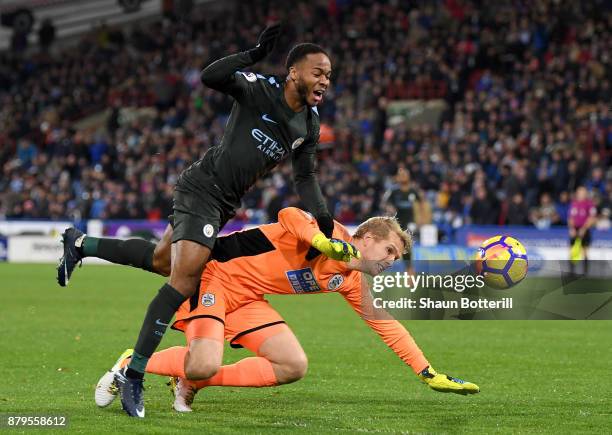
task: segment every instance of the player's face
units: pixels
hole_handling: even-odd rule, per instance
[[[363,242],[360,250],[362,255],[362,261],[367,267],[367,269],[371,275],[376,275],[381,273],[392,265],[395,261],[400,259],[404,248],[403,240],[395,233],[391,232],[387,238],[381,239],[374,237],[371,233],[366,233],[363,238]]]
[[[399,184],[406,184],[410,182],[410,174],[407,169],[403,168],[400,168],[397,173],[396,177]]]
[[[292,77],[295,81],[296,88],[304,105],[317,106],[322,100],[324,95],[329,87],[331,74],[331,63],[329,58],[323,53],[317,53],[308,55],[294,66],[291,72]]]

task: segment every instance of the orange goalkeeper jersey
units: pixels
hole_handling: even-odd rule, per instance
[[[327,292],[336,292],[341,294],[351,306],[382,339],[397,354],[418,373],[427,367],[428,363],[406,329],[397,321],[387,316],[385,320],[375,319],[372,312],[367,289],[361,287],[367,285],[360,272],[348,269],[347,263],[330,259],[324,255],[319,255],[315,260],[307,261],[306,255],[311,246],[311,240],[319,231],[316,221],[308,214],[297,208],[288,207],[278,213],[278,223],[262,225],[252,229],[238,232],[217,239],[213,252],[213,260],[208,263],[202,275],[203,293],[207,288],[223,291],[226,312],[231,312],[252,301],[262,299],[264,294],[303,294]],[[332,237],[348,241],[352,240],[346,228],[336,221]]]
[[[348,282],[355,279],[359,273],[350,271],[347,267],[346,263],[329,259],[322,254],[312,261],[307,261],[306,257],[313,236],[320,232],[315,220],[300,209],[290,207],[281,210],[278,215],[278,223],[262,225],[252,229],[235,233],[219,239],[213,251],[214,260],[208,263],[201,278],[205,281],[223,282],[231,290],[225,299],[236,302],[227,308],[232,310],[246,301],[258,298],[265,294],[296,294],[340,291],[347,287]],[[350,236],[345,227],[335,221],[333,237],[350,241]]]

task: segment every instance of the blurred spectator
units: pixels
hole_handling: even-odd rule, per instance
[[[48,52],[51,46],[55,40],[56,34],[56,29],[52,22],[50,18],[45,18],[42,22],[40,29],[39,27],[38,36],[39,44],[43,52]]]
[[[540,198],[540,204],[530,212],[530,222],[540,229],[547,229],[554,225],[560,224],[560,217],[549,193],[543,193]]]
[[[528,209],[523,196],[521,192],[516,192],[512,197],[509,204],[505,223],[508,225],[526,225],[528,222]]]
[[[567,223],[569,213],[570,199],[568,191],[564,191],[559,194],[559,199],[556,204],[556,210],[560,220],[559,224],[566,225]]]
[[[429,221],[427,205],[431,205],[432,221],[449,232],[466,222],[554,224],[553,204],[561,224],[567,221],[570,193],[583,184],[607,202],[611,193],[612,117],[609,109],[612,36],[604,1],[580,2],[560,1],[526,2],[510,0],[485,5],[473,0],[458,2],[406,2],[357,0],[326,5],[304,1],[290,3],[261,1],[236,2],[231,14],[218,3],[193,8],[188,20],[141,23],[131,30],[102,26],[78,44],[48,56],[2,53],[0,62],[0,216],[64,219],[117,217],[163,219],[171,212],[172,187],[181,171],[219,141],[233,102],[223,95],[199,85],[199,70],[214,59],[254,45],[267,15],[286,19],[292,32],[268,61],[254,70],[283,76],[282,57],[294,41],[314,40],[325,45],[332,55],[334,78],[320,110],[324,143],[319,164],[319,178],[331,210],[345,223],[388,211],[381,197],[396,188],[394,177],[404,167],[416,196],[403,219]],[[238,216],[252,220],[273,220],[279,207],[296,204],[288,161],[249,194]],[[397,98],[440,98],[446,105],[439,126],[413,125],[388,111]],[[96,114],[110,107],[104,131],[76,129],[74,121]]]
[[[598,214],[598,218],[595,227],[597,230],[604,231],[609,231],[612,227],[612,210],[608,207],[602,209],[600,213]]]
[[[433,214],[431,205],[424,191],[418,191],[418,199],[414,209],[414,221],[418,228],[424,225],[428,225],[432,223],[433,219]]]
[[[484,186],[479,186],[476,190],[475,196],[471,204],[470,213],[471,223],[477,225],[497,224],[498,209],[497,208],[496,202],[487,191]]]

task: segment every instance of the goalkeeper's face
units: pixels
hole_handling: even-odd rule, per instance
[[[367,232],[362,239],[355,239],[354,241],[362,256],[361,260],[362,266],[362,270],[367,273],[374,276],[381,273],[392,265],[396,260],[400,259],[404,248],[403,240],[395,233],[391,231],[385,239],[378,238],[371,233]]]
[[[310,106],[316,106],[321,102],[330,84],[330,79],[332,71],[330,59],[324,53],[308,54],[306,57],[292,67],[290,71],[291,78],[294,82],[298,93],[303,104]]]

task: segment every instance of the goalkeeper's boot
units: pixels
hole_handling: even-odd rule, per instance
[[[115,399],[118,393],[118,389],[114,381],[115,374],[125,365],[124,362],[133,355],[133,349],[128,349],[123,352],[111,369],[106,372],[98,381],[95,392],[95,404],[100,407],[105,407],[111,404]]]
[[[132,417],[145,418],[144,398],[144,387],[142,378],[131,378],[126,375],[127,366],[114,373],[114,382],[117,387],[121,400],[123,410],[130,416]]]
[[[175,399],[172,408],[178,412],[192,412],[191,406],[198,390],[191,382],[183,378],[171,377],[169,385],[170,385]]]
[[[60,260],[57,269],[57,280],[60,286],[65,287],[68,283],[71,276],[77,264],[82,264],[82,255],[77,248],[77,241],[81,243],[84,237],[84,233],[75,228],[67,228],[62,235],[63,251],[63,255]]]
[[[423,382],[429,385],[429,387],[436,391],[443,392],[453,392],[453,393],[465,395],[478,393],[480,390],[476,384],[469,382],[443,374],[439,374],[431,367],[426,367],[418,376]]]

